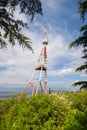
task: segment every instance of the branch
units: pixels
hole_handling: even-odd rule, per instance
[[[81,1],[77,3],[79,4],[78,13],[80,14],[81,18],[83,21],[84,23],[85,16],[87,13],[87,0],[84,0],[82,3]]]
[[[81,72],[82,71],[86,71],[87,73],[87,64],[85,65],[83,65],[77,68],[76,71],[77,73],[77,71]]]
[[[72,86],[81,86],[80,89],[80,90],[83,89],[87,89],[87,81],[79,81],[74,83],[73,82]]]
[[[1,37],[0,39],[0,49],[5,48],[7,48],[7,44]]]
[[[69,44],[69,48],[82,46],[83,47],[87,47],[87,36],[82,36],[80,37],[74,41],[73,41]]]

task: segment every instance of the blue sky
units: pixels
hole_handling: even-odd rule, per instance
[[[79,15],[77,11],[78,6],[77,2],[79,1],[77,0],[52,0],[54,1],[46,0],[42,0],[43,16],[37,14],[34,19],[32,23],[30,23],[30,18],[21,14],[20,16],[18,12],[20,10],[18,9],[16,10],[15,17],[17,18],[24,19],[24,21],[29,23],[29,29],[24,29],[23,28],[22,33],[31,38],[32,44],[33,42],[32,46],[34,50],[34,54],[28,50],[24,50],[18,46],[18,43],[15,47],[11,48],[9,45],[8,50],[0,50],[0,84],[7,84],[11,87],[18,84],[23,84],[23,85],[27,84],[30,78],[32,72],[36,63],[41,50],[43,38],[43,29],[44,21],[48,22],[47,23],[47,35],[48,41],[49,43],[47,47],[48,53],[48,87],[52,87],[50,88],[57,87],[55,88],[62,87],[60,88],[67,87],[71,87],[71,85],[74,81],[85,80],[87,79],[87,76],[83,73],[75,73],[75,68],[83,63],[85,61],[82,61],[80,57],[81,55],[81,49],[80,47],[77,51],[75,48],[71,49],[68,48],[70,42],[80,36],[80,32],[79,32],[81,25],[82,27],[82,22]]]

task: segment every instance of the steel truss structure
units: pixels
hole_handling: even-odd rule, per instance
[[[48,43],[47,39],[46,26],[46,22],[44,25],[44,39],[42,45],[42,49],[37,62],[37,65],[36,65],[34,70],[31,76],[29,83],[28,83],[23,91],[24,95],[25,94],[28,92],[29,88],[32,88],[32,97],[34,94],[38,94],[40,92],[46,94],[47,94],[47,47]],[[38,70],[39,74],[39,76],[38,80],[34,81],[33,82],[33,78],[35,74]],[[42,84],[42,82],[42,75],[44,75],[44,79]],[[36,86],[38,87],[35,87]]]

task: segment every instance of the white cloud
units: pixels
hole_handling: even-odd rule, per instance
[[[87,74],[83,73],[79,75],[82,77],[87,77]]]
[[[75,80],[74,82],[73,80],[71,84],[73,84],[77,82],[79,82],[79,80]]]
[[[3,68],[7,67],[6,68],[5,70],[1,70],[0,73],[0,83],[9,83],[13,84],[18,83],[25,83],[29,81],[31,74],[33,71],[37,61],[39,55],[41,50],[42,41],[40,36],[39,36],[37,32],[33,32],[28,30],[23,30],[23,33],[28,36],[28,34],[30,38],[31,36],[32,41],[34,44],[32,45],[34,49],[34,55],[32,52],[28,50],[24,50],[23,52],[23,50],[18,44],[18,42],[12,49],[9,45],[8,48],[9,49],[2,51],[4,50],[1,50],[0,61],[0,67],[5,67]]]
[[[65,4],[63,3],[67,1],[65,0],[55,0],[51,1],[49,0],[45,0],[45,4],[51,9],[56,10],[56,9],[60,11],[62,10],[62,5]],[[42,6],[43,4],[44,0],[43,2],[42,0]]]
[[[66,75],[71,74],[73,73],[73,69],[72,68],[69,68],[60,70],[51,71],[50,70],[49,75],[54,76],[62,76]]]
[[[33,53],[27,50],[22,51],[24,50],[18,45],[12,48],[10,47],[9,46],[7,50],[1,51],[0,62],[0,66],[2,66],[6,67],[6,69],[0,72],[0,83],[25,83],[29,81],[31,74],[33,71],[37,61],[39,55],[41,50],[43,38],[42,34],[38,32],[38,30],[32,30],[34,31],[28,30],[23,30],[23,33],[27,36],[28,36],[32,39],[34,51],[34,55]],[[73,62],[75,62],[77,65],[77,59],[79,55],[80,54],[76,52],[77,54],[77,58],[74,50],[69,52],[68,50],[68,46],[66,43],[66,39],[70,38],[65,36],[68,34],[64,35],[60,34],[59,33],[55,31],[55,28],[49,25],[48,32],[48,44],[47,48],[48,52],[48,73],[53,76],[60,76],[70,74],[73,72]],[[52,67],[55,65],[59,65],[57,64],[62,63],[62,58],[66,59],[73,59],[66,64],[68,65],[64,67],[67,69],[64,69],[60,70],[60,68],[56,68],[59,70],[55,71],[55,67],[54,70]],[[42,26],[39,24],[35,24],[35,26],[36,26],[40,29],[39,25]],[[41,31],[43,31],[43,30],[39,30]],[[42,27],[40,28],[42,29]],[[71,66],[72,68],[70,68]],[[72,57],[74,58],[71,58]]]
[[[14,48],[8,47],[8,50],[0,50],[0,67],[6,67],[6,69],[4,70],[0,70],[0,83],[11,83],[15,84],[20,83],[25,83],[25,84],[29,81],[31,74],[33,71],[37,61],[39,55],[41,50],[43,38],[43,27],[42,22],[44,21],[40,21],[36,18],[33,22],[30,27],[32,26],[33,27],[28,30],[29,29],[23,29],[22,31],[25,35],[29,37],[33,43],[32,45],[34,49],[34,54],[31,52],[27,50],[22,51],[24,50],[17,44]],[[79,60],[80,55],[80,51],[74,49],[70,50],[68,48],[68,44],[66,44],[72,40],[72,34],[69,33],[67,28],[66,23],[63,22],[63,25],[61,19],[59,18],[61,20],[57,21],[59,26],[51,25],[50,21],[48,24],[47,37],[48,35],[48,44],[47,48],[48,52],[48,74],[52,76],[61,76],[65,75],[72,74],[74,70],[71,68],[73,68],[80,64],[80,58]],[[55,1],[45,0],[46,4],[51,8],[54,9],[58,8],[60,5],[60,10],[61,8],[60,4],[62,4],[64,0],[58,0],[60,1],[54,0]],[[28,19],[22,14],[23,15],[19,15],[17,9],[15,15],[17,19],[18,18],[22,19],[23,18],[25,22],[28,22]],[[57,67],[56,69],[52,66],[57,65]],[[58,67],[59,64],[63,65],[61,66],[63,67]],[[56,2],[60,3],[57,6]],[[54,16],[55,18],[56,21],[56,16]],[[69,61],[66,63],[64,62]],[[53,18],[54,17],[50,18],[53,19]],[[49,13],[48,15],[50,15]],[[49,17],[48,18],[49,20]],[[64,69],[61,69],[62,68]],[[62,85],[63,87],[63,84]]]

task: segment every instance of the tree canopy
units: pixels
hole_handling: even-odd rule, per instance
[[[83,64],[76,69],[76,73],[77,71],[82,72],[82,71],[85,72],[87,75],[87,24],[86,24],[82,26],[80,30],[82,33],[82,35],[74,41],[71,42],[69,46],[70,48],[74,47],[79,48],[77,47],[82,47],[83,48],[82,53],[83,55],[80,57],[85,60]],[[81,18],[83,21],[84,22],[86,18],[87,14],[87,0],[82,0],[79,2],[79,6],[78,11],[81,17]],[[83,88],[87,89],[87,81],[78,81],[80,82],[75,82],[73,85],[75,86],[80,85],[82,90],[82,88]]]
[[[6,41],[6,38],[12,46],[14,46],[17,40],[19,44],[19,45],[23,47],[23,48],[27,48],[31,50],[32,50],[31,42],[30,38],[29,38],[22,34],[21,29],[24,27],[28,27],[28,24],[23,22],[24,21],[15,18],[14,15],[15,11],[18,5],[20,8],[20,12],[18,13],[24,13],[24,14],[29,16],[31,17],[31,21],[32,21],[36,13],[41,14],[42,14],[42,9],[40,0],[0,0],[0,46],[1,50],[3,48],[7,48],[8,44]]]

